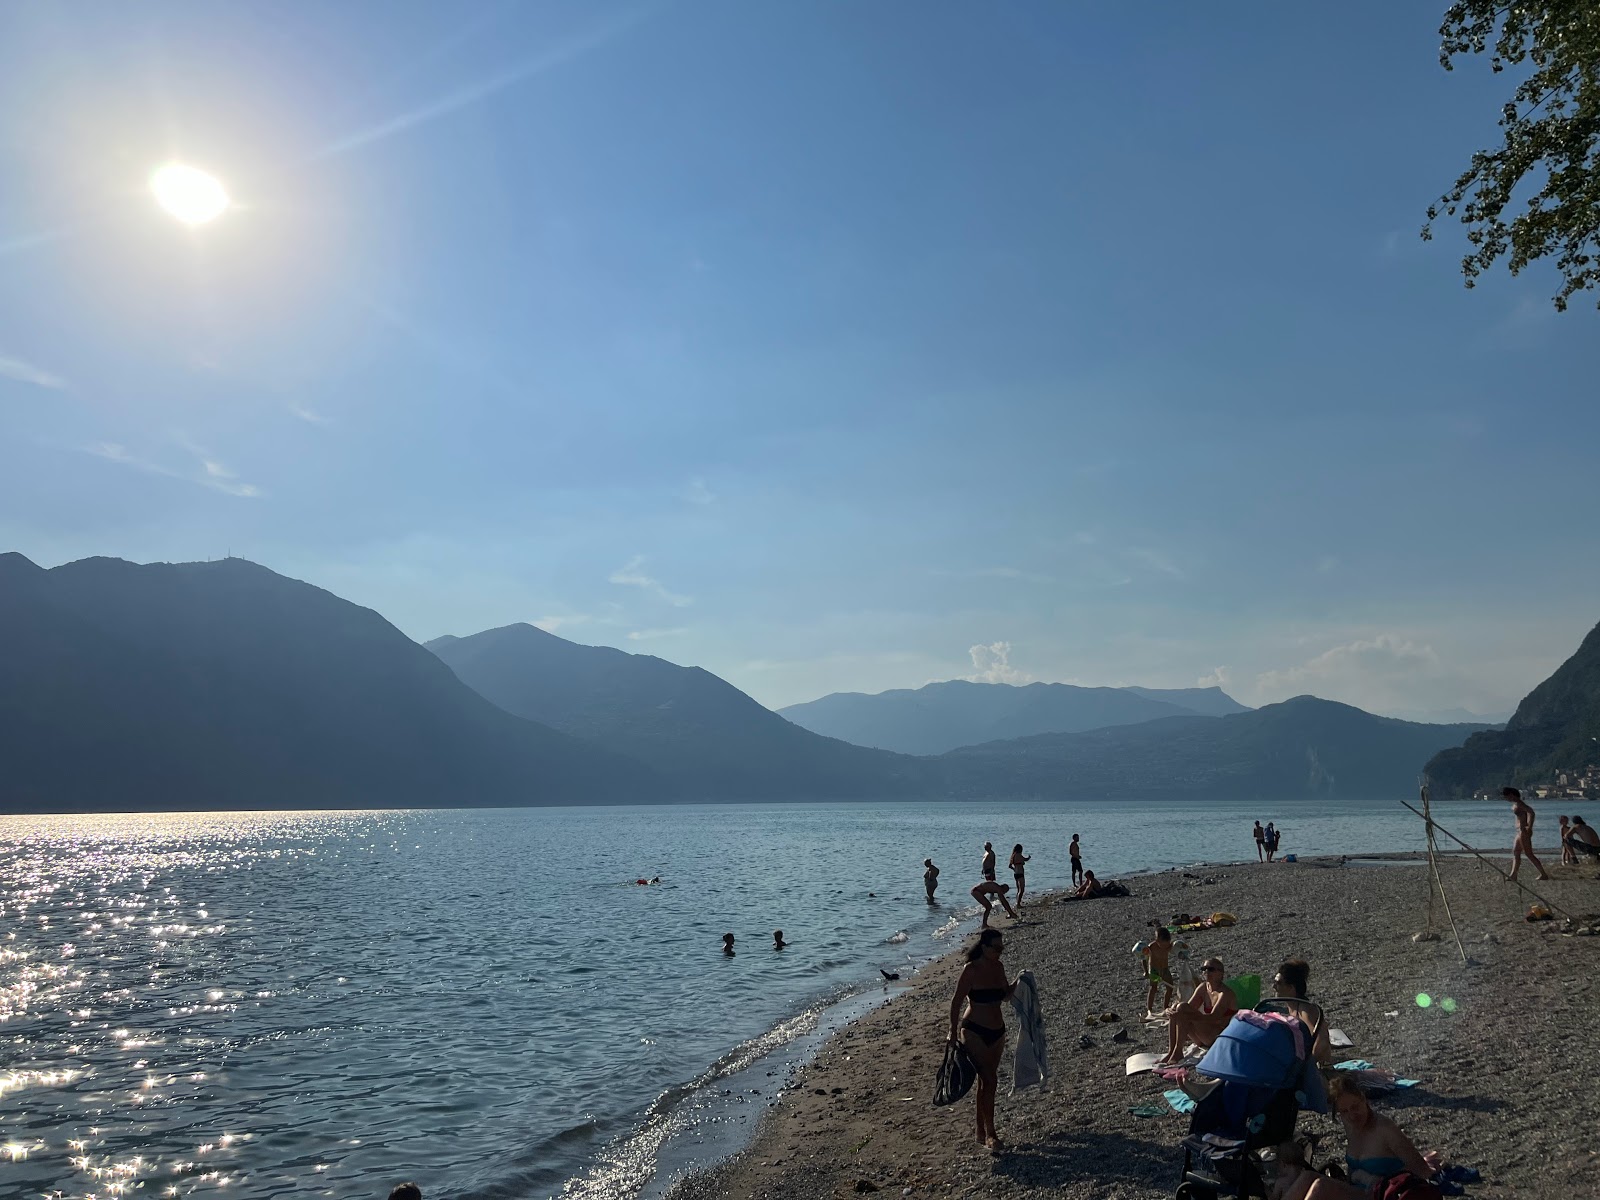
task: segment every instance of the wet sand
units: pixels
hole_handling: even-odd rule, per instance
[[[1301,957],[1312,963],[1311,994],[1356,1044],[1335,1057],[1362,1057],[1421,1083],[1378,1100],[1420,1147],[1481,1170],[1485,1181],[1467,1190],[1477,1197],[1600,1196],[1600,1089],[1592,1069],[1600,1052],[1600,937],[1563,935],[1558,922],[1525,923],[1528,898],[1475,861],[1447,860],[1441,870],[1471,966],[1464,966],[1439,905],[1434,914],[1441,941],[1414,943],[1428,916],[1427,870],[1411,865],[1350,865],[1313,861],[1190,868],[1128,879],[1133,897],[1070,903],[1042,897],[1015,922],[1001,916],[1008,972],[1030,969],[1038,980],[1050,1037],[1050,1087],[1009,1095],[1013,1029],[1002,1066],[996,1125],[1010,1149],[995,1156],[975,1143],[972,1097],[944,1110],[930,1106],[959,956],[931,963],[889,1003],[845,1028],[798,1074],[738,1157],[678,1184],[673,1200],[809,1200],[884,1191],[908,1197],[981,1194],[1119,1200],[1169,1198],[1177,1185],[1187,1118],[1172,1112],[1143,1120],[1128,1107],[1162,1102],[1163,1083],[1149,1074],[1125,1076],[1123,1062],[1134,1051],[1166,1051],[1166,1028],[1142,1023],[1144,984],[1130,947],[1149,935],[1151,918],[1227,911],[1239,924],[1186,935],[1194,958],[1222,957],[1230,976],[1252,971],[1268,982],[1281,959]],[[1551,884],[1535,884],[1525,866],[1524,877],[1558,906],[1580,915],[1600,912],[1600,880],[1594,867],[1561,868]],[[1344,1137],[1330,1117],[1305,1113],[1300,1128],[1328,1132],[1323,1152],[1343,1155]],[[1089,1013],[1118,1013],[1122,1023],[1086,1025]],[[1110,1040],[1125,1027],[1129,1043]]]

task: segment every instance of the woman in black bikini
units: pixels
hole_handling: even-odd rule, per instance
[[[1009,866],[1014,876],[1016,887],[1015,906],[1020,909],[1025,889],[1025,865],[1031,857],[1024,854],[1022,844],[1018,843],[1014,847],[1009,860]]]
[[[967,964],[959,977],[950,1012],[950,1041],[959,1040],[971,1057],[977,1070],[976,1091],[977,1140],[995,1152],[1004,1148],[993,1126],[998,1066],[1004,1050],[1005,1031],[1000,1004],[1014,992],[1016,982],[1008,980],[1000,960],[1004,938],[999,930],[985,928],[967,954]]]

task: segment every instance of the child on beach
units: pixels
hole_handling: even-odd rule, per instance
[[[1161,1012],[1170,1007],[1175,999],[1175,983],[1170,967],[1169,961],[1173,944],[1170,929],[1160,925],[1153,941],[1142,950],[1142,957],[1149,984],[1147,992],[1145,1016],[1150,1017],[1156,1014],[1154,1003],[1159,984],[1165,986],[1165,995]]]

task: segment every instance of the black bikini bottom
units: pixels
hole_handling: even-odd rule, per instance
[[[1003,1027],[997,1029],[983,1026],[969,1019],[962,1022],[962,1028],[972,1031],[977,1036],[987,1045],[992,1045],[1004,1038],[1005,1032]]]

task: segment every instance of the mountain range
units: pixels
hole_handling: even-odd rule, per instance
[[[1409,793],[1420,763],[1480,727],[1413,725],[1308,697],[1247,711],[1213,688],[1169,691],[953,683],[917,691],[960,701],[1003,733],[1040,723],[1157,716],[1136,723],[1010,736],[921,757],[855,745],[802,728],[704,670],[610,648],[577,645],[528,624],[417,645],[376,613],[247,561],[144,565],[97,557],[45,570],[18,554],[0,555],[0,812],[607,803],[688,800],[1064,797],[1294,798]],[[943,737],[970,737],[950,723]]]
[[[1057,683],[1036,683],[1020,686],[954,680],[875,694],[836,693],[778,710],[783,717],[813,732],[863,745],[915,755],[933,755],[974,744],[1047,733],[1084,731],[1108,726],[1135,724],[1164,717],[1196,715],[1220,716],[1248,711],[1218,688],[1169,689],[1087,687]]]
[[[1464,798],[1484,789],[1495,794],[1500,787],[1553,780],[1557,772],[1581,769],[1600,762],[1600,628],[1598,624],[1584,639],[1575,653],[1523,699],[1503,729],[1477,732],[1458,747],[1440,751],[1425,768],[1435,795],[1441,798]]]

